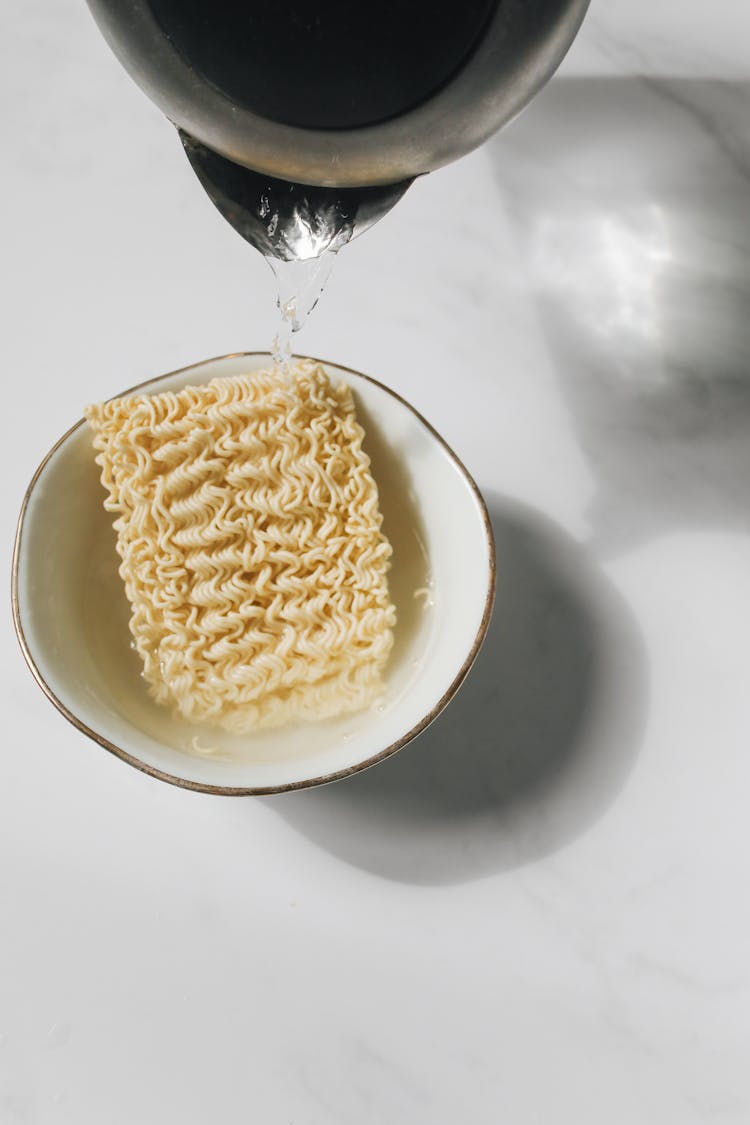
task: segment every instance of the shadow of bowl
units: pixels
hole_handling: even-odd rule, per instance
[[[388,879],[415,884],[458,883],[514,867],[554,851],[576,838],[600,817],[615,798],[631,770],[640,740],[646,700],[643,644],[634,622],[616,591],[575,542],[547,518],[514,502],[492,495],[487,498],[497,545],[498,579],[495,614],[485,644],[474,669],[457,699],[416,743],[382,765],[335,786],[267,800],[270,807],[316,844],[350,863]]]

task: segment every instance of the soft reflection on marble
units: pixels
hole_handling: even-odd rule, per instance
[[[607,0],[592,3],[583,30],[563,67],[563,73],[580,75],[605,72],[609,75],[620,73],[699,78],[746,79],[748,71],[748,55],[747,44],[750,39],[750,7],[742,0],[660,0]]]
[[[616,552],[675,527],[691,526],[747,529],[750,478],[750,225],[750,84],[632,79],[562,81],[533,105],[520,122],[492,143],[492,155],[503,200],[514,221],[520,262],[529,270],[539,316],[581,446],[590,463],[597,487],[590,514],[593,540],[603,551]]]
[[[376,768],[333,786],[267,799],[269,806],[315,842],[352,863],[393,880],[416,883],[456,883],[520,865],[553,851],[580,834],[599,817],[621,789],[637,753],[645,707],[644,656],[640,635],[617,593],[571,538],[542,514],[494,495],[488,498],[496,538],[499,576],[495,613],[488,637],[473,672],[452,705],[418,741]]]

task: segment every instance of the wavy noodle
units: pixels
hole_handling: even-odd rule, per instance
[[[386,587],[392,549],[382,533],[378,499],[349,387],[332,385],[322,366],[301,364],[289,379],[273,371],[213,380],[206,385],[152,395],[134,395],[87,408],[109,511],[114,512],[121,575],[132,610],[130,627],[152,696],[193,722],[211,722],[240,733],[299,720],[316,720],[365,708],[383,691],[382,673],[392,646],[395,615]]]

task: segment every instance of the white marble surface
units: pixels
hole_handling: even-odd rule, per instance
[[[599,0],[554,84],[501,136],[462,162],[417,184],[389,218],[346,251],[299,347],[375,374],[415,402],[465,458],[491,503],[501,564],[497,611],[488,645],[460,697],[432,730],[388,764],[327,789],[269,800],[229,800],[180,792],[138,774],[81,737],[46,704],[19,657],[7,608],[2,636],[4,737],[0,766],[0,1125],[255,1122],[271,1125],[511,1123],[515,1125],[739,1125],[749,1120],[748,890],[750,459],[750,13],[745,0]],[[7,574],[16,510],[37,460],[87,401],[209,354],[267,346],[273,328],[271,274],[209,207],[169,128],[110,57],[81,0],[29,0],[9,14],[0,46],[5,173],[2,181],[3,341],[6,399],[1,522]]]

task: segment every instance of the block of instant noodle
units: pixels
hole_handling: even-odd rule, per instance
[[[349,387],[332,385],[323,367],[307,362],[286,376],[275,370],[215,379],[205,385],[149,395],[136,394],[87,408],[108,509],[114,514],[121,574],[132,611],[130,627],[150,691],[158,702],[171,705],[185,718],[243,732],[300,720],[316,720],[367,707],[383,692],[382,673],[392,646],[395,615],[386,584],[392,549],[382,533],[377,491]]]

